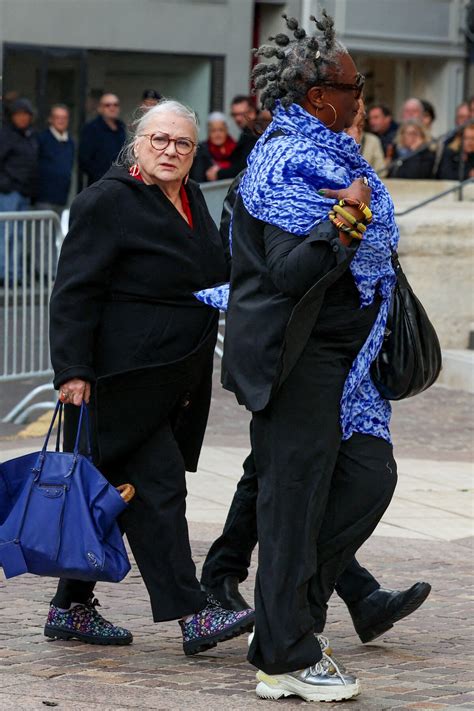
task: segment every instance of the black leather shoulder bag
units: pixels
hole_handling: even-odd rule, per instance
[[[414,293],[402,269],[396,251],[392,255],[392,263],[397,279],[389,311],[383,344],[379,353],[371,367],[371,376],[382,397],[389,400],[399,400],[414,396],[430,387],[436,380],[442,368],[442,357],[438,336],[421,303]]]

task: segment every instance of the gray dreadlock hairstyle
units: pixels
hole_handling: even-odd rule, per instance
[[[276,101],[280,100],[283,106],[287,107],[293,103],[300,103],[304,98],[309,88],[326,82],[337,68],[337,57],[347,53],[347,49],[335,38],[334,20],[323,9],[320,22],[312,15],[310,19],[322,34],[319,39],[315,36],[308,36],[296,19],[282,14],[288,29],[293,32],[294,40],[284,33],[269,38],[276,46],[265,44],[254,51],[255,55],[267,58],[276,58],[274,63],[260,63],[255,66],[252,73],[254,88],[262,91],[260,99],[262,106],[272,111]]]

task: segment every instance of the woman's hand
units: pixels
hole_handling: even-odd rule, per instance
[[[332,198],[336,200],[347,198],[359,201],[364,203],[368,206],[370,206],[371,196],[372,189],[365,183],[363,178],[357,178],[349,187],[339,190],[324,189],[321,193],[325,192],[323,197]]]
[[[60,385],[59,396],[60,401],[65,404],[72,404],[78,406],[82,405],[83,399],[87,405],[90,399],[91,388],[90,383],[78,378],[74,378]]]

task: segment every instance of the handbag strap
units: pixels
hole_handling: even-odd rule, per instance
[[[61,446],[61,439],[62,425],[63,413],[63,409],[62,405],[59,409],[58,425],[57,429],[56,442],[55,451],[59,453]]]
[[[92,459],[91,441],[91,435],[89,415],[88,409],[86,404],[83,399],[81,407],[75,443],[73,452],[76,458],[79,454],[79,445],[83,422],[85,421],[86,435],[86,456],[90,459]]]
[[[46,455],[47,448],[56,419],[59,415],[58,427],[55,451],[60,452],[60,442],[62,425],[63,407],[63,403],[58,400],[45,439],[44,443],[37,460],[32,470],[35,482],[40,477]],[[91,433],[88,409],[84,401],[82,401],[79,420],[73,452],[73,463],[67,477],[73,473],[79,454],[79,444],[83,421],[85,421],[86,431],[86,456],[92,460],[91,437]]]

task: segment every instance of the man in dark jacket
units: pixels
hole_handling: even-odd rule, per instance
[[[37,137],[31,127],[33,119],[33,109],[29,99],[21,98],[13,102],[9,110],[10,120],[0,131],[0,212],[19,211],[28,210],[36,194],[37,188],[38,153],[38,144]],[[5,262],[5,227],[0,222],[0,279],[3,283],[8,270],[10,280],[20,280],[19,269],[22,262],[22,235],[20,222],[16,233],[17,249],[16,248],[18,270],[16,276],[13,263],[14,235],[11,229],[9,233],[9,249],[10,257],[8,267]]]
[[[39,183],[38,198],[34,206],[39,210],[52,210],[60,217],[66,205],[69,193],[74,160],[74,142],[68,133],[69,119],[69,108],[62,104],[56,104],[51,107],[49,118],[49,128],[41,132],[38,137],[39,145]],[[38,244],[35,251],[37,272],[41,271],[41,248],[39,242],[41,235],[37,235]],[[52,240],[52,254],[53,264],[56,265],[57,257],[57,250],[56,239]]]
[[[89,185],[100,179],[108,170],[118,155],[126,139],[126,133],[125,124],[119,119],[120,109],[120,101],[116,95],[109,93],[104,93],[100,98],[97,111],[99,115],[84,126],[81,135],[79,149],[79,164],[82,171],[86,174]]]
[[[399,126],[393,119],[391,110],[385,104],[376,104],[371,107],[368,112],[368,121],[371,132],[379,137],[383,148],[385,157],[393,159],[394,150],[395,136]]]
[[[69,109],[64,104],[56,104],[51,107],[49,118],[49,127],[38,135],[39,147],[39,190],[36,205],[38,209],[50,209],[60,215],[66,204],[70,188],[74,157],[74,142],[68,133],[69,119]]]

